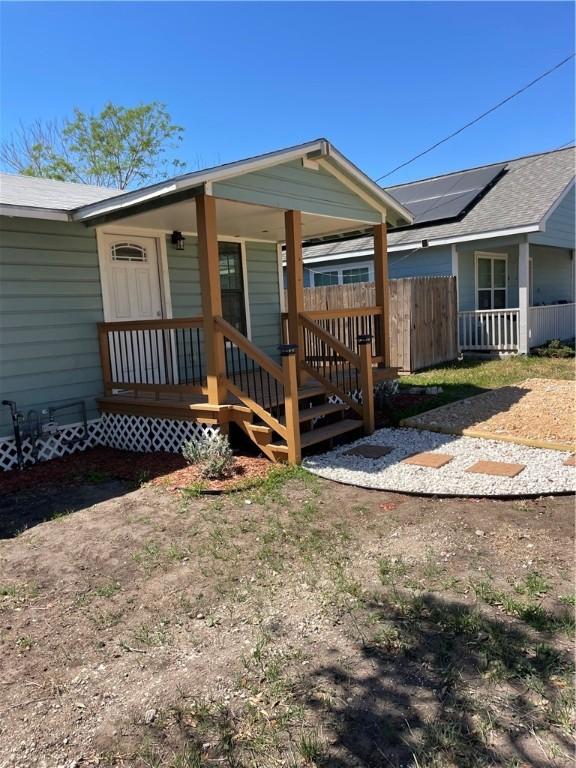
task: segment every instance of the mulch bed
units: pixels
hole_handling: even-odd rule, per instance
[[[247,456],[237,456],[232,476],[223,481],[206,481],[201,479],[197,467],[187,465],[182,455],[171,453],[141,453],[98,447],[61,458],[39,463],[26,468],[22,471],[17,469],[0,472],[0,495],[52,485],[72,485],[88,483],[100,483],[112,480],[122,480],[140,484],[146,482],[172,490],[182,489],[202,483],[202,491],[217,492],[232,489],[236,486],[262,478],[270,471],[272,464],[266,459]]]
[[[151,481],[154,485],[163,487],[171,491],[175,491],[193,488],[209,493],[225,492],[235,490],[267,476],[273,465],[268,459],[248,456],[236,456],[236,460],[230,476],[222,480],[207,480],[202,478],[197,467],[193,465],[188,465],[167,474],[156,477]]]

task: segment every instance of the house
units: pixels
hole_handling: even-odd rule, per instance
[[[130,192],[4,174],[1,179],[0,305],[0,466],[4,469],[99,444],[134,450],[179,450],[183,441],[215,430],[241,429],[270,459],[298,462],[305,447],[338,435],[374,429],[373,392],[376,382],[395,376],[387,361],[387,272],[386,229],[411,223],[410,211],[373,182],[323,138],[299,146],[184,175]],[[363,309],[363,335],[338,339],[327,332],[321,316],[311,319],[303,312],[302,241],[361,231],[371,228],[375,237],[376,306]],[[284,307],[281,258],[283,246],[287,255],[288,299]]]
[[[457,276],[458,290],[460,347],[463,351],[524,352],[553,338],[568,339],[574,337],[575,149],[571,147],[390,187],[386,190],[414,214],[414,222],[388,231],[389,278],[453,275]],[[372,235],[311,244],[304,248],[305,286],[317,286],[369,281],[374,277]]]

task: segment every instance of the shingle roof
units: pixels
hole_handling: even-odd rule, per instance
[[[575,147],[514,159],[506,162],[506,172],[476,205],[461,220],[426,226],[414,227],[397,232],[391,231],[388,236],[388,247],[417,244],[426,238],[432,244],[436,240],[469,236],[538,224],[569,184],[575,174]],[[304,248],[304,260],[361,251],[371,251],[373,247],[372,236],[366,236],[351,240],[314,245]],[[403,185],[386,189],[393,196],[394,190]]]
[[[62,211],[69,211],[81,206],[99,201],[122,194],[122,190],[96,186],[60,181],[44,178],[0,173],[0,205],[5,205]]]

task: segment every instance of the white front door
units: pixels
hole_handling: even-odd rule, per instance
[[[157,247],[156,239],[149,237],[104,234],[103,239],[105,250],[105,279],[107,279],[107,292],[106,322],[118,322],[135,320],[158,319],[162,317],[162,307]]]
[[[105,322],[125,322],[137,320],[158,320],[163,316],[157,243],[154,238],[128,235],[104,234],[101,240],[101,255],[102,277],[104,283]],[[166,382],[166,341],[162,330],[147,330],[111,332],[110,345],[113,381],[125,383],[158,384]]]

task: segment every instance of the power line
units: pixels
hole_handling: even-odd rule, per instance
[[[437,148],[479,121],[519,95],[526,91],[537,83],[557,70],[576,56],[576,52],[573,53],[539,76],[521,88],[505,98],[492,107],[447,136],[423,151],[374,180],[377,182],[389,176]]]

